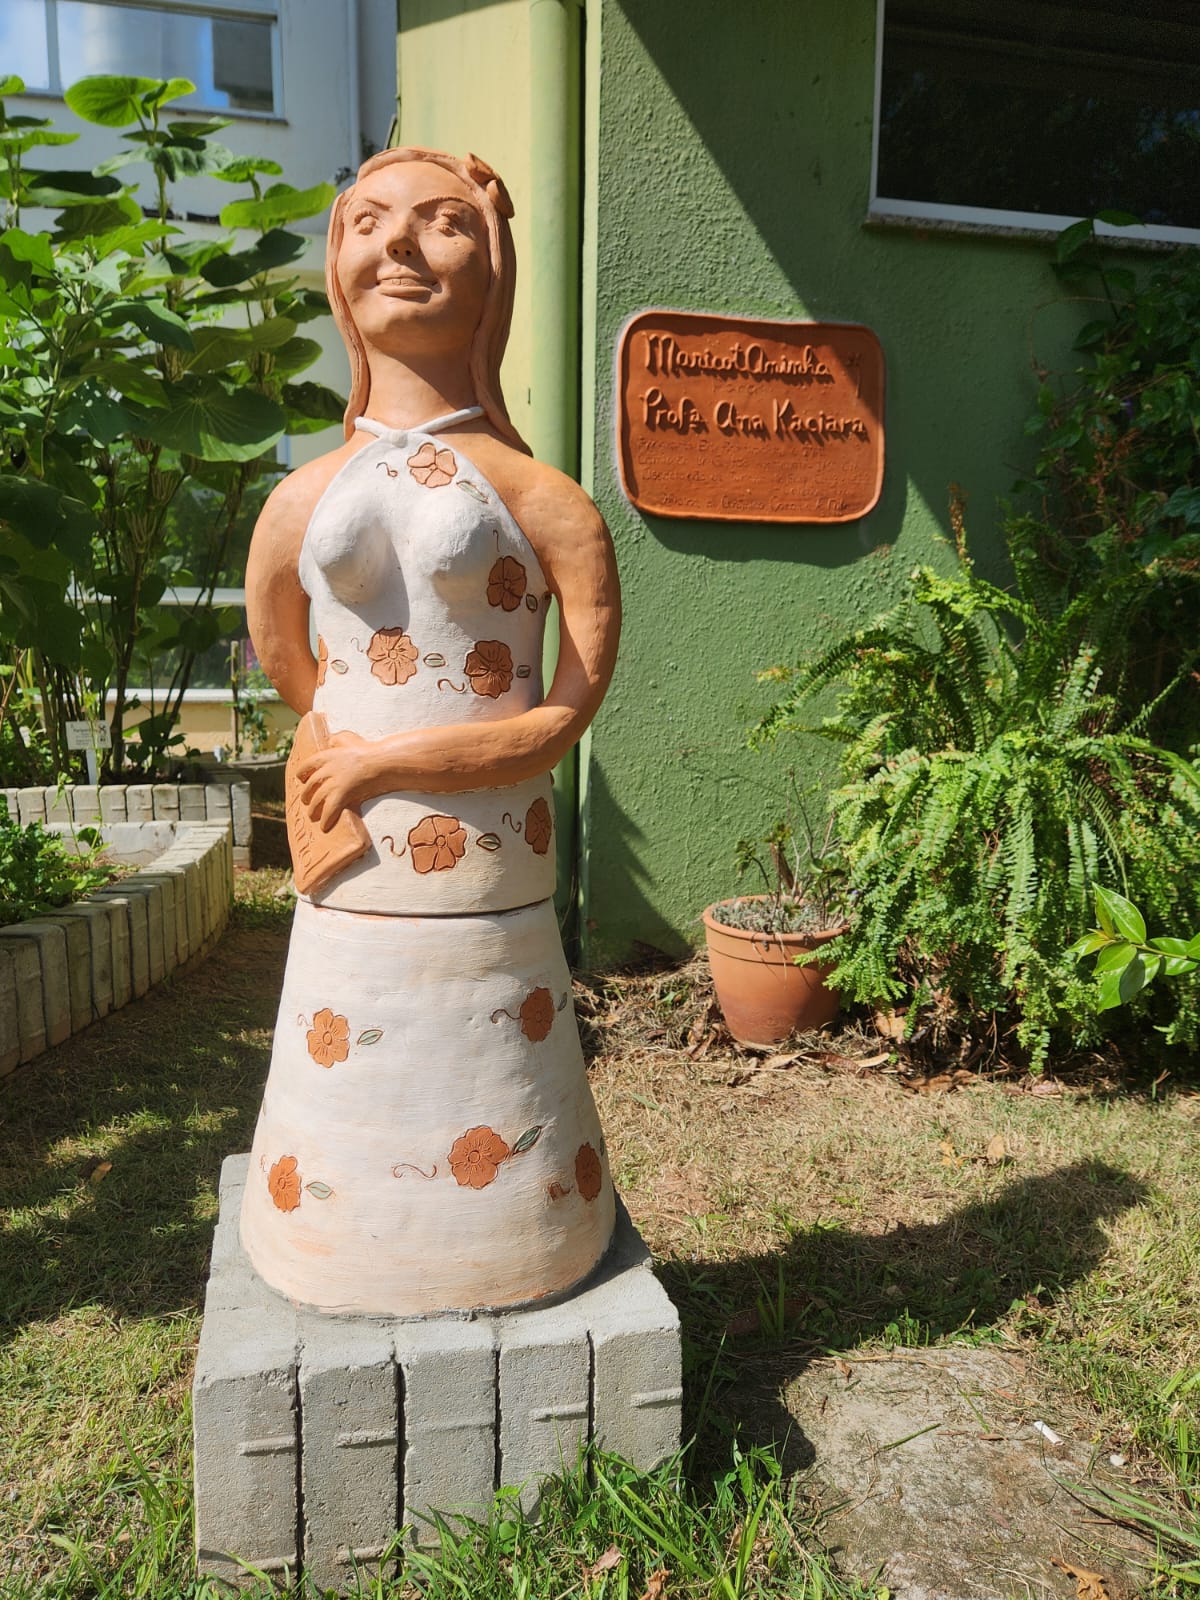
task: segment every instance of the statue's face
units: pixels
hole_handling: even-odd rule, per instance
[[[449,354],[467,349],[482,316],[490,275],[485,222],[465,185],[453,173],[426,161],[396,161],[373,172],[355,186],[346,203],[344,234],[337,261],[337,276],[354,322],[368,347],[396,354]]]

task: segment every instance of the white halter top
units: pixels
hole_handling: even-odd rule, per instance
[[[443,416],[419,428],[393,429],[364,416],[354,426],[375,436],[336,473],[313,511],[301,548],[298,576],[311,602],[318,643],[318,682],[313,709],[326,715],[330,734],[349,729],[372,741],[411,730],[514,717],[542,702],[541,646],[550,594],[534,550],[490,483],[439,435],[483,411],[474,406]],[[548,898],[554,891],[553,811],[548,774],[512,787],[449,795],[392,792],[364,803],[362,814],[374,848],[311,898],[333,908],[394,914],[465,913],[510,909]]]

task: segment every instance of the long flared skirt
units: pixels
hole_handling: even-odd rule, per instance
[[[519,1306],[563,1294],[585,1279],[607,1249],[614,1223],[614,1198],[601,1131],[584,1066],[553,903],[473,916],[383,916],[327,909],[301,901],[297,906],[269,1074],[253,1147],[242,1215],[242,1242],[261,1277],[290,1299],[328,1311],[399,1316]]]

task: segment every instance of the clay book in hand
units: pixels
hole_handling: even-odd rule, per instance
[[[322,887],[370,848],[370,837],[360,816],[349,810],[342,811],[333,827],[327,832],[311,819],[301,797],[301,785],[297,775],[299,766],[315,752],[326,747],[331,742],[325,715],[310,711],[300,721],[286,768],[286,822],[297,890],[302,894]]]

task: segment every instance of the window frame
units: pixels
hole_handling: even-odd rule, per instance
[[[285,112],[281,12],[285,0],[88,0],[89,4],[105,7],[176,14],[207,19],[224,19],[269,23],[271,27],[271,46],[273,105],[271,111],[201,104],[171,107],[173,116],[202,118],[219,116],[241,121],[281,122],[286,120]],[[61,74],[58,26],[58,0],[43,0],[46,37],[48,86],[28,84],[23,92],[25,96],[62,101],[66,86]]]
[[[1052,237],[1081,219],[1084,214],[1063,215],[901,199],[878,194],[878,185],[885,8],[887,0],[876,0],[876,22],[870,182],[867,221],[915,227],[934,225],[943,231],[984,232],[997,234]],[[1150,224],[1120,227],[1098,221],[1094,224],[1097,235],[1118,243],[1139,243],[1169,245],[1200,245],[1200,229]]]

